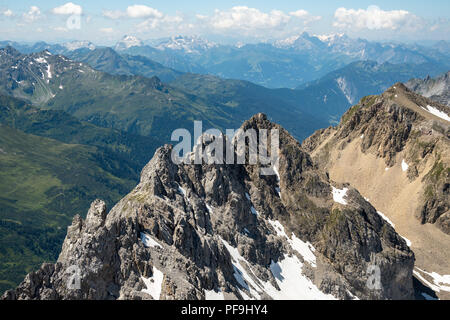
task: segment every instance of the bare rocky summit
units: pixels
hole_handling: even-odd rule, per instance
[[[357,299],[414,299],[412,280],[414,255],[403,238],[379,215],[374,207],[355,189],[348,185],[331,181],[328,175],[288,132],[267,120],[266,115],[258,114],[243,124],[242,129],[280,129],[279,175],[260,176],[261,165],[191,164],[176,165],[171,160],[172,146],[167,145],[157,150],[153,158],[142,171],[140,184],[109,211],[101,200],[93,202],[85,220],[77,215],[68,230],[57,264],[45,264],[38,270],[29,274],[17,288],[4,294],[2,299]],[[374,265],[380,272],[380,284],[372,286],[371,279]],[[401,148],[401,142],[392,142],[396,147]]]

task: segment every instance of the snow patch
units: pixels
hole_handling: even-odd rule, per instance
[[[152,247],[156,248],[158,247],[162,249],[163,247],[156,241],[148,235],[145,233],[141,232],[140,234],[142,243],[147,247]]]
[[[441,275],[435,272],[428,272],[416,267],[416,270],[414,270],[414,274],[428,286],[434,291],[437,292],[443,291],[450,292],[450,275]],[[432,283],[428,281],[424,278],[422,274],[424,274],[432,278]]]
[[[314,267],[316,267],[316,257],[314,253],[316,249],[309,242],[305,242],[298,238],[297,238],[295,234],[292,234],[291,238],[288,237],[282,224],[278,221],[268,220],[268,221],[276,231],[278,236],[285,238],[290,245],[292,249],[302,256],[302,257]]]
[[[178,190],[185,198],[186,196],[186,190],[180,186],[178,184]]]
[[[344,95],[349,103],[352,104],[354,103],[354,100],[352,96],[351,95],[351,90],[348,83],[345,78],[341,77],[340,77],[336,79],[336,81],[340,90],[341,90]]]
[[[47,68],[47,76],[50,80],[52,78],[51,67],[51,65],[48,65]]]
[[[155,267],[153,265],[153,276],[149,278],[142,277],[142,279],[146,285],[147,289],[143,289],[142,292],[148,293],[154,300],[159,300],[160,298],[162,284],[164,276],[164,274]]]
[[[37,58],[36,57],[35,61],[41,64],[43,64],[47,63],[46,59],[45,59],[41,57]]]
[[[239,284],[250,292],[251,296],[256,299],[260,299],[262,291],[268,294],[272,299],[279,300],[283,300],[318,299],[322,300],[329,299],[336,299],[331,295],[324,294],[316,287],[311,280],[306,277],[302,272],[303,265],[296,255],[289,257],[285,256],[281,261],[277,262],[271,261],[270,270],[281,290],[276,289],[270,282],[259,279],[252,273],[257,280],[255,281],[243,267],[243,263],[249,263],[239,253],[237,249],[228,244],[225,240],[221,239],[229,252],[232,258],[233,267],[235,272],[234,275]],[[239,290],[243,298],[247,300],[252,299],[245,292]],[[278,224],[279,222],[273,221],[272,223]]]
[[[347,201],[343,198],[346,196],[348,189],[349,188],[345,188],[341,190],[334,187],[332,187],[333,200],[338,203],[345,205],[347,205]]]
[[[387,222],[394,228],[395,228],[395,224],[386,216],[381,212],[379,211],[376,212]]]
[[[446,113],[445,112],[438,109],[429,105],[427,105],[426,109],[422,107],[425,111],[427,111],[432,114],[444,120],[449,121],[450,121],[450,116]]]
[[[286,257],[283,260],[276,263],[272,261],[270,268],[273,275],[274,276],[280,290],[276,290],[270,283],[265,283],[266,292],[275,300],[334,300],[335,298],[331,295],[325,294],[318,289],[312,282],[312,281],[302,274],[302,269],[303,265],[296,256]]]
[[[225,300],[224,297],[223,293],[221,291],[217,292],[214,290],[204,290],[205,292],[205,300],[212,300],[210,301],[219,300]]]
[[[406,172],[408,170],[409,166],[405,161],[403,158],[401,165],[403,173],[404,172]]]
[[[259,213],[252,205],[251,210],[252,214],[257,215],[255,216],[259,215]]]
[[[254,297],[257,299],[260,299],[260,295],[257,290],[257,288],[261,288],[253,279],[246,270],[243,266],[243,264],[248,264],[245,258],[244,258],[239,254],[238,249],[233,247],[227,242],[223,239],[221,239],[231,256],[234,270],[234,276],[237,282],[244,288]],[[241,289],[240,291],[241,295],[242,293]]]
[[[281,191],[279,187],[276,187],[275,189],[279,197],[281,198]]]
[[[408,247],[411,247],[412,243],[410,240],[405,237],[404,237],[400,235],[406,242]]]
[[[209,214],[213,214],[213,208],[209,205],[206,203],[205,204],[207,209],[209,213]]]

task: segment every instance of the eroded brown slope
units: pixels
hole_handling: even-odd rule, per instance
[[[449,108],[422,97],[411,92],[401,84],[396,84],[381,95],[366,97],[344,115],[339,126],[318,131],[304,142],[303,146],[321,166],[327,169],[332,180],[349,183],[358,189],[375,207],[392,221],[397,231],[412,242],[411,247],[416,255],[416,266],[422,270],[433,271],[442,274],[450,274],[450,213],[449,209],[450,159],[449,122],[425,110],[428,105],[444,113],[450,114]],[[441,291],[441,297],[449,296]]]

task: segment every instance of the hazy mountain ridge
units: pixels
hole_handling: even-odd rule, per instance
[[[219,81],[205,84],[215,86],[214,90],[221,90],[217,86],[221,83],[233,87],[236,82],[243,91],[235,101],[228,103],[235,93],[234,89],[226,94],[220,94],[216,99],[209,99],[199,88],[198,92],[188,91],[169,84],[162,83],[158,77],[148,78],[140,76],[112,75],[92,69],[89,65],[71,60],[59,55],[51,55],[48,51],[26,55],[22,55],[12,48],[0,49],[0,76],[3,80],[3,92],[29,101],[46,109],[63,110],[80,119],[91,122],[99,126],[113,128],[143,136],[151,136],[162,141],[168,141],[172,131],[181,127],[191,129],[193,120],[204,120],[204,127],[227,128],[237,128],[240,122],[259,111],[264,111],[273,119],[285,125],[297,137],[304,138],[317,128],[326,125],[326,121],[302,111],[298,102],[294,100],[288,101],[276,91],[242,81]],[[271,96],[270,103],[260,96]],[[199,75],[199,79],[209,79]]]
[[[138,55],[147,57],[169,68],[185,72],[211,74],[226,78],[246,80],[272,88],[280,88],[284,87],[293,88],[321,77],[332,71],[358,60],[372,60],[381,64],[387,62],[395,64],[440,64],[449,68],[448,43],[442,42],[429,46],[414,45],[395,43],[383,43],[373,42],[362,39],[352,39],[345,35],[323,36],[315,36],[304,33],[296,37],[271,43],[261,43],[236,46],[219,44],[197,37],[181,36],[150,41],[144,41],[132,36],[126,36],[114,47],[120,54]],[[56,54],[69,54],[71,49],[81,46],[91,49],[96,47],[88,42],[77,42],[59,45],[51,45],[43,43],[28,46],[12,42],[0,42],[0,46],[11,45],[25,53],[37,52],[47,49]]]

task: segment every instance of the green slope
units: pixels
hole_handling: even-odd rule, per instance
[[[65,144],[55,140],[28,134],[0,124],[0,292],[20,282],[26,273],[44,261],[55,261],[68,225],[75,214],[85,215],[91,201],[97,198],[105,199],[111,206],[135,185],[135,180],[120,178],[112,174],[108,167],[121,164],[101,153],[98,148],[72,144]]]

